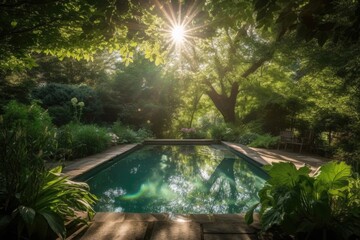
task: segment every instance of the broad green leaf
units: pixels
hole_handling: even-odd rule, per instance
[[[41,214],[46,220],[50,227],[59,237],[64,238],[66,233],[66,228],[65,230],[64,222],[60,216],[54,212],[48,211],[40,211],[39,214]]]
[[[322,166],[319,173],[316,177],[316,180],[315,184],[320,187],[328,187],[329,189],[340,188],[345,187],[348,183],[348,181],[351,176],[351,167],[345,163],[343,162],[338,162],[332,161]]]
[[[258,206],[261,203],[257,203],[255,204],[251,207],[249,209],[246,213],[245,216],[245,222],[250,225],[252,222],[253,224],[253,215],[254,211]]]
[[[23,206],[18,206],[19,212],[22,218],[27,225],[30,226],[33,224],[36,213],[35,210],[29,207]]]
[[[275,185],[282,185],[286,186],[291,187],[295,185],[299,178],[299,176],[306,176],[310,173],[310,169],[306,166],[303,167],[297,170],[294,164],[286,162],[287,163],[276,163],[270,166],[265,166],[264,169],[269,172],[270,178],[268,181],[270,184]]]
[[[263,231],[267,231],[270,228],[275,225],[281,225],[281,223],[283,220],[283,213],[282,213],[276,209],[272,208],[268,209],[268,211],[267,209],[261,217],[261,223],[262,229]]]

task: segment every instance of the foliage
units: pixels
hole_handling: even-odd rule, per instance
[[[244,134],[243,134],[239,137],[237,142],[244,145],[248,145],[253,142],[258,138],[259,138],[259,134],[255,133],[246,133]]]
[[[117,143],[137,143],[149,138],[152,138],[152,133],[148,130],[144,128],[141,128],[136,131],[127,126],[124,125],[119,121],[115,122],[112,127],[112,132],[118,137],[117,141],[119,142]]]
[[[5,1],[0,5],[0,23],[1,27],[0,32],[1,39],[0,50],[0,70],[20,70],[33,67],[34,63],[31,53],[43,53],[56,56],[60,59],[67,57],[89,60],[93,59],[93,54],[99,51],[118,51],[124,62],[128,63],[132,61],[133,50],[137,47],[148,54],[148,58],[160,63],[164,60],[160,50],[160,44],[149,41],[149,36],[156,39],[160,36],[157,30],[163,24],[155,15],[151,14],[152,8],[147,2],[134,0],[130,1],[113,1],[109,0],[101,1],[67,0],[59,2],[55,1],[38,1],[33,0],[20,2]]]
[[[57,138],[59,147],[62,151],[67,159],[72,159],[79,158],[91,155],[100,152],[104,150],[111,145],[111,137],[108,133],[107,128],[99,127],[95,125],[84,125],[77,123],[71,123],[64,126],[59,129],[58,136]]]
[[[291,163],[277,163],[264,167],[270,176],[262,190],[259,192],[260,202],[247,212],[246,218],[249,223],[252,222],[252,215],[256,206],[260,203],[260,211],[262,231],[269,231],[273,228],[279,227],[283,232],[293,235],[298,239],[349,239],[355,236],[360,237],[360,178],[351,176],[351,167],[342,162],[330,162],[323,165],[314,177],[309,176],[310,170],[307,166],[302,167],[298,169]]]
[[[210,130],[210,134],[213,139],[220,140],[228,141],[237,142],[242,132],[241,128],[235,126],[230,124],[221,124],[213,126],[212,126]]]
[[[43,158],[48,159],[54,152],[56,147],[56,143],[53,138],[55,131],[48,113],[38,105],[35,102],[30,105],[25,105],[11,100],[4,108],[4,113],[2,116],[2,121],[1,125],[3,134],[2,139],[6,144],[3,148],[11,147],[11,143],[15,143],[14,149],[21,146],[26,148],[29,156],[41,154]],[[20,139],[30,144],[28,145],[22,146]],[[4,152],[4,158],[9,157],[8,152]],[[16,138],[17,142],[13,142]]]
[[[35,86],[35,82],[31,79],[25,79],[24,80],[22,76],[7,76],[4,74],[0,74],[0,108],[5,105],[12,100],[16,99],[18,101],[22,103],[29,103],[29,96],[32,90]]]
[[[0,148],[1,152],[0,157],[1,162],[0,167],[0,187],[2,196],[1,201],[2,204],[1,209],[7,209],[10,202],[6,201],[10,199],[15,200],[17,193],[21,192],[26,195],[32,194],[33,190],[38,188],[41,183],[39,176],[41,176],[44,169],[44,158],[48,158],[50,154],[48,150],[53,148],[53,134],[50,130],[50,119],[46,112],[36,105],[26,106],[13,101],[6,106],[4,115],[0,119],[1,128],[0,143]]]
[[[309,1],[302,0],[294,2],[266,1],[254,0],[254,7],[257,14],[256,19],[258,23],[259,27],[268,27],[276,31],[279,38],[288,32],[295,32],[299,38],[306,40],[316,39],[319,45],[324,45],[325,42],[329,40],[335,43],[342,44],[353,44],[359,41],[360,37],[358,30],[360,19],[358,12],[360,8],[360,3],[356,1],[345,1],[343,0],[334,2],[317,0]]]
[[[347,147],[345,150],[343,147],[339,147],[334,155],[334,159],[345,162],[351,166],[354,171],[360,174],[360,148],[359,146],[355,146],[354,149],[348,149],[348,146],[351,144],[347,145],[346,143]]]
[[[279,137],[275,137],[269,134],[266,134],[262,135],[258,135],[255,139],[250,142],[249,146],[251,147],[268,148],[275,146],[279,140]]]
[[[41,104],[44,108],[48,109],[50,115],[53,119],[53,122],[58,126],[66,124],[73,120],[73,116],[75,116],[75,120],[79,120],[79,105],[81,101],[85,105],[81,107],[82,111],[82,119],[86,122],[91,122],[99,118],[102,112],[103,107],[101,102],[96,92],[92,88],[85,85],[71,85],[63,84],[51,83],[37,88],[32,92],[32,97],[37,100],[40,100]],[[77,107],[74,107],[71,99],[75,98],[78,100]]]
[[[181,128],[180,131],[181,137],[184,139],[202,139],[206,138],[206,133],[201,130],[202,129],[190,128]]]
[[[45,239],[54,238],[54,234],[64,239],[66,235],[65,220],[79,221],[81,220],[76,214],[80,211],[85,211],[91,219],[94,214],[92,207],[97,198],[89,192],[88,184],[71,181],[61,174],[62,167],[57,167],[40,175],[40,183],[38,189],[28,186],[32,191],[27,192],[23,191],[17,192],[15,199],[7,199],[14,202],[9,206],[2,209],[1,218],[1,235],[10,238],[17,236],[21,236],[33,239]]]
[[[140,54],[134,56],[134,62],[125,68],[123,65],[117,65],[117,70],[111,78],[107,81],[99,82],[96,88],[104,107],[104,113],[102,117],[105,122],[114,122],[118,120],[128,125],[143,126],[150,129],[156,136],[161,137],[164,130],[168,128],[177,105],[178,97],[176,91],[176,83],[172,77],[162,74],[161,68],[156,66],[147,60]]]
[[[74,109],[74,118],[73,120],[78,123],[80,123],[81,118],[83,111],[84,106],[85,106],[84,102],[79,102],[77,98],[75,97],[71,99],[71,102]]]
[[[85,185],[72,182],[59,175],[61,168],[55,169],[49,172],[45,168],[45,160],[54,156],[56,148],[54,133],[48,113],[34,103],[28,106],[12,101],[4,108],[4,115],[0,116],[0,236],[9,239],[20,238],[43,239],[54,238],[53,233],[59,236],[65,237],[64,223],[66,218],[73,218],[76,210],[84,210],[93,212],[90,205],[94,202],[94,198],[89,194]]]

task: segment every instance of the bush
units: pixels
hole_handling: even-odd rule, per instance
[[[351,151],[347,151],[341,148],[338,148],[334,156],[334,159],[336,159],[340,161],[343,161],[350,165],[355,172],[360,173],[360,151],[359,149],[355,149]]]
[[[85,185],[68,181],[66,178],[59,176],[61,168],[48,172],[45,168],[44,159],[54,155],[55,144],[53,131],[50,118],[46,112],[35,104],[28,106],[11,101],[4,109],[4,115],[0,117],[0,239],[45,239],[54,238],[54,234],[60,237],[65,237],[64,223],[67,218],[73,218],[76,210],[85,210],[92,214],[91,205],[95,199],[89,193]]]
[[[40,182],[39,187],[35,189],[28,185],[32,191],[24,192],[19,192],[16,198],[16,202],[12,202],[11,206],[6,207],[5,212],[1,211],[2,221],[0,227],[1,231],[0,236],[10,239],[20,238],[23,239],[55,239],[57,237],[64,239],[66,235],[65,221],[85,222],[77,216],[76,211],[85,211],[90,219],[95,213],[91,206],[95,203],[96,197],[90,193],[88,185],[84,183],[75,182],[68,180],[66,176],[61,175],[62,167],[57,167],[38,176]]]
[[[1,146],[5,148],[10,147],[16,148],[18,144],[22,144],[22,141],[29,143],[25,146],[27,154],[32,155],[36,155],[42,152],[40,157],[47,159],[51,157],[54,153],[56,145],[56,141],[54,140],[55,130],[51,122],[51,118],[47,112],[35,103],[28,105],[21,104],[15,101],[10,101],[4,108],[4,114],[2,117],[1,127],[2,133],[1,140],[6,144]],[[14,142],[15,146],[7,146],[16,139],[19,141]],[[6,151],[2,157],[10,157]]]
[[[210,129],[210,134],[213,139],[218,140],[222,140],[226,141],[237,142],[242,132],[240,128],[224,124],[221,124],[213,126]]]
[[[67,125],[60,128],[58,132],[58,141],[59,147],[64,153],[67,159],[72,159],[79,158],[91,155],[103,151],[111,145],[111,137],[108,133],[106,128],[99,127],[95,125],[85,125],[74,123],[72,123]]]
[[[184,139],[202,139],[206,138],[206,133],[203,132],[197,129],[193,128],[183,128],[179,131],[181,132],[181,137]]]
[[[33,98],[41,101],[41,106],[49,110],[49,114],[53,119],[54,124],[60,126],[68,123],[72,120],[74,120],[75,110],[71,102],[71,98],[76,98],[80,102],[84,102],[84,105],[82,119],[86,122],[92,122],[100,117],[103,109],[102,104],[96,92],[91,88],[85,85],[71,85],[63,84],[51,83],[36,89],[31,93]]]
[[[152,137],[152,133],[148,130],[144,128],[141,128],[137,131],[134,130],[127,126],[125,126],[119,121],[118,121],[113,124],[112,128],[112,132],[118,136],[118,143],[136,143]]]
[[[259,134],[255,133],[244,133],[246,134],[242,134],[238,139],[238,143],[245,145],[248,145],[256,140],[259,136]]]
[[[287,234],[295,236],[295,239],[357,239],[354,237],[360,237],[360,179],[352,176],[351,167],[342,162],[329,162],[321,167],[318,172],[314,177],[309,176],[310,170],[307,166],[297,169],[293,163],[277,163],[270,165],[264,167],[270,176],[265,185],[259,192],[260,202],[252,207],[247,213],[245,218],[248,223],[252,223],[252,215],[255,208],[260,204],[260,219],[263,232],[278,229]]]
[[[263,135],[257,135],[257,137],[248,145],[251,147],[268,148],[269,148],[276,145],[279,140],[279,137],[275,137],[270,135],[271,134],[265,134]]]

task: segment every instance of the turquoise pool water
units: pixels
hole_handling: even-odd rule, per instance
[[[91,192],[98,196],[99,201],[95,207],[96,211],[150,213],[172,213],[176,214],[201,213],[237,213],[245,211],[256,202],[258,198],[257,193],[264,183],[267,176],[256,164],[242,156],[231,151],[222,145],[146,145],[141,148],[125,156],[114,160],[112,165],[98,172],[86,180],[90,186]]]

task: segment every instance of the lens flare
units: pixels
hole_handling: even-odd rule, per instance
[[[182,43],[185,39],[185,31],[184,26],[180,25],[176,25],[172,28],[171,33],[171,34],[173,41],[175,41],[177,43]]]

